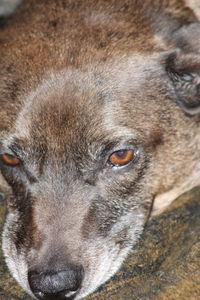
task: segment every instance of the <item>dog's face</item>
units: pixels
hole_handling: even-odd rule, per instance
[[[86,295],[108,279],[118,268],[130,249],[141,233],[148,216],[152,200],[155,192],[150,186],[153,182],[147,182],[146,174],[152,174],[151,152],[156,149],[145,150],[145,147],[156,148],[156,143],[160,143],[160,134],[157,129],[158,121],[154,117],[156,106],[152,105],[152,111],[151,124],[143,126],[143,114],[147,113],[128,98],[138,93],[144,80],[134,85],[121,82],[121,78],[132,76],[132,83],[136,80],[137,75],[131,75],[127,68],[130,61],[126,59],[121,65],[112,66],[112,70],[117,76],[112,74],[109,70],[110,66],[105,70],[83,72],[71,70],[54,75],[43,82],[29,97],[28,104],[23,107],[17,119],[12,133],[6,136],[1,145],[2,151],[20,159],[14,162],[14,166],[1,162],[2,173],[13,189],[14,196],[8,201],[9,212],[4,234],[4,249],[8,257],[7,261],[14,275],[24,288],[29,292],[28,272],[54,272],[70,267],[84,270],[84,274],[80,296]],[[134,109],[136,118],[127,117]],[[74,282],[71,288],[75,290],[78,283]],[[138,73],[142,65],[138,62]],[[157,134],[153,136],[156,127]],[[126,99],[122,99],[126,93]],[[9,158],[3,157],[4,161]]]
[[[158,196],[187,180],[196,163],[196,153],[190,153],[196,146],[193,138],[196,133],[196,122],[191,115],[198,112],[198,103],[199,65],[194,63],[194,57],[174,51],[147,52],[142,54],[138,52],[104,62],[89,64],[83,68],[66,68],[62,71],[56,71],[46,74],[35,89],[21,97],[15,119],[2,129],[0,147],[0,167],[3,176],[12,189],[11,195],[8,199],[8,214],[3,235],[3,247],[8,265],[13,275],[29,294],[40,299],[80,299],[92,292],[115,273],[141,233],[151,211],[153,200]],[[188,114],[188,116],[171,100],[176,100]],[[6,115],[13,119],[12,112],[7,110]]]
[[[35,295],[42,298],[41,293],[48,294],[54,291],[56,283],[49,287],[46,282],[40,289],[37,274],[45,273],[68,272],[72,273],[65,283],[65,294],[69,296],[82,287],[77,295],[78,299],[90,293],[114,274],[140,234],[149,215],[153,199],[160,193],[160,189],[170,189],[178,179],[174,174],[180,168],[184,174],[184,161],[191,150],[183,146],[182,138],[174,125],[174,116],[182,113],[176,106],[166,99],[166,92],[160,85],[159,76],[165,76],[159,61],[163,57],[159,55],[150,57],[146,60],[138,56],[125,59],[120,63],[98,69],[85,71],[69,70],[55,74],[44,80],[38,88],[30,94],[9,134],[2,138],[1,152],[8,154],[1,157],[1,172],[14,191],[8,202],[8,215],[4,233],[4,249],[9,267],[17,280],[30,294],[30,285]],[[181,145],[177,158],[177,147],[171,147],[176,142]],[[158,106],[159,101],[163,101],[164,109]],[[167,183],[166,172],[170,178]],[[148,112],[145,104],[148,100]],[[159,96],[155,95],[159,89]],[[165,114],[168,106],[168,115]],[[141,71],[143,76],[138,75]]]

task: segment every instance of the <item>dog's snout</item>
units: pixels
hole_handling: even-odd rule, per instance
[[[49,271],[41,272],[37,270],[33,270],[29,271],[28,275],[28,279],[30,287],[33,293],[38,299],[45,300],[65,300],[74,299],[79,289],[80,289],[84,271],[82,267],[73,266],[69,266],[63,270],[57,271]]]

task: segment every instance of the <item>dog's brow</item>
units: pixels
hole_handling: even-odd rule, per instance
[[[7,145],[9,146],[7,146],[9,150],[10,150],[15,154],[21,156],[26,152],[24,145],[19,143],[20,142],[12,141],[13,142]]]
[[[130,139],[130,137],[126,139],[123,137],[121,137],[113,141],[104,141],[104,142],[101,146],[100,148],[99,146],[99,152],[102,152],[100,153],[104,155],[106,154],[110,151],[117,148],[122,148],[129,145],[136,144],[136,140],[134,139]]]

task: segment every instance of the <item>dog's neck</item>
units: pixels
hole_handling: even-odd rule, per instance
[[[193,145],[194,155],[196,155],[196,158],[192,160],[190,166],[186,165],[186,168],[191,170],[191,172],[188,172],[188,175],[184,177],[184,180],[182,180],[173,188],[163,193],[156,195],[154,202],[151,216],[154,216],[159,214],[163,212],[165,209],[167,207],[178,197],[182,194],[199,185],[200,185],[200,135],[197,133],[193,140]]]

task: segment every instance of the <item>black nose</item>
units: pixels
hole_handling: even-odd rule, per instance
[[[28,271],[28,279],[30,287],[33,293],[38,299],[45,300],[65,300],[74,299],[77,293],[80,288],[83,277],[83,268],[75,266],[69,266],[63,270],[55,271],[49,271],[41,272],[34,270]]]

